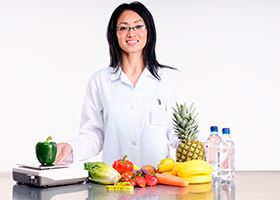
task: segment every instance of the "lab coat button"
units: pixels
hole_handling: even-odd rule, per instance
[[[136,141],[132,141],[132,145],[135,146],[136,146],[137,142],[136,144]]]
[[[132,109],[135,109],[135,106],[131,105],[130,108],[130,109],[134,110]]]

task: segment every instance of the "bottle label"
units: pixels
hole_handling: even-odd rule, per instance
[[[223,143],[223,145],[220,152],[220,166],[221,170],[233,170],[233,148],[231,143]]]
[[[218,161],[218,152],[219,146],[218,148],[219,138],[217,137],[213,137],[211,138],[206,142],[206,146],[205,147],[207,156],[207,160],[210,165],[215,166],[219,163],[217,163]]]
[[[211,135],[207,140],[205,144],[206,156],[207,162],[212,166],[214,170],[213,173],[213,177],[218,177],[219,169],[218,155],[219,151],[219,146],[220,138],[218,136],[214,135]]]

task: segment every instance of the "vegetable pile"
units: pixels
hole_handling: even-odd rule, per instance
[[[89,180],[99,184],[103,184],[107,185],[114,184],[114,187],[107,187],[107,189],[113,189],[118,190],[131,187],[137,186],[139,187],[154,186],[158,184],[158,179],[156,175],[156,168],[151,165],[146,165],[141,167],[140,169],[130,161],[128,160],[126,155],[121,159],[119,159],[114,162],[112,166],[109,165],[104,162],[88,162],[84,164],[84,168],[89,171]]]
[[[143,188],[148,186],[150,187],[158,185],[156,184],[161,184],[173,186],[177,186],[184,187],[190,183],[182,177],[177,176],[176,173],[171,173],[172,170],[175,170],[175,161],[170,158],[166,158],[162,159],[158,165],[157,169],[152,165],[143,165],[140,169],[130,161],[128,160],[126,154],[124,157],[115,161],[111,166],[103,162],[89,162],[84,164],[84,168],[89,171],[89,180],[97,183],[106,185],[107,190],[120,190],[131,191],[135,187],[139,187]],[[108,186],[112,184],[114,186]]]
[[[113,163],[113,168],[115,168],[121,175],[121,182],[127,182],[131,184],[131,186],[138,186],[144,188],[142,187],[150,186],[154,186],[158,184],[158,180],[156,176],[155,175],[156,170],[155,169],[152,165],[146,165],[142,167],[140,168],[142,169],[134,169],[139,167],[134,167],[134,165],[131,161],[127,160],[126,154],[123,158],[118,160]]]

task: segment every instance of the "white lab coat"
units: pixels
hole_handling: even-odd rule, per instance
[[[159,69],[160,80],[156,79],[146,67],[134,88],[123,71],[122,73],[121,67],[116,73],[113,73],[113,68],[108,67],[98,71],[91,76],[88,85],[81,113],[81,124],[79,134],[75,137],[66,142],[72,145],[73,153],[72,155],[74,160],[83,160],[98,155],[99,152],[103,151],[103,161],[112,165],[114,161],[123,157],[123,155],[127,155],[129,160],[139,166],[150,164],[156,166],[161,159],[170,156],[170,146],[177,147],[178,139],[173,130],[172,113],[172,107],[176,101],[183,101],[182,92],[183,87],[180,83],[177,76],[180,71],[166,68]]]

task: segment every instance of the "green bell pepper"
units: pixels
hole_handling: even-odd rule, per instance
[[[47,166],[52,165],[55,160],[57,151],[57,147],[56,143],[52,141],[52,137],[50,135],[46,140],[45,142],[38,142],[36,145],[36,156],[38,160],[42,165]]]

